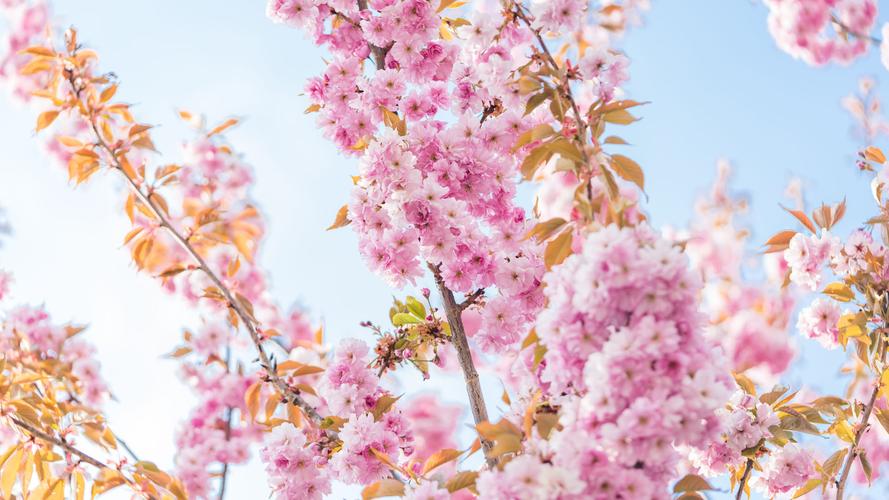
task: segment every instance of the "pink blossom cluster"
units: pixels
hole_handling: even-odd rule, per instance
[[[253,380],[253,376],[237,373],[221,367],[219,363],[206,364],[202,361],[184,362],[181,369],[183,378],[189,383],[198,395],[199,401],[177,431],[176,438],[177,453],[175,459],[177,476],[181,479],[190,496],[196,498],[209,498],[213,494],[212,485],[213,474],[218,471],[211,470],[214,463],[221,469],[226,464],[236,465],[246,463],[250,456],[250,446],[260,439],[261,431],[258,427],[243,423],[241,417],[246,414],[245,393]]]
[[[329,478],[325,468],[326,458],[319,454],[315,445],[308,444],[304,432],[290,423],[284,423],[276,427],[266,435],[263,447],[259,453],[265,467],[271,489],[279,499],[298,499],[311,500],[320,499],[331,491]]]
[[[579,496],[584,490],[584,484],[576,467],[562,467],[543,461],[537,456],[530,454],[525,454],[512,459],[504,466],[502,471],[488,469],[481,472],[476,483],[480,498],[503,500],[544,500],[554,498],[593,498]],[[614,491],[627,491],[619,486],[620,476],[614,475]],[[642,495],[634,498],[646,498]]]
[[[797,323],[797,330],[808,338],[816,340],[826,348],[833,349],[839,346],[839,331],[838,324],[841,314],[840,307],[831,299],[818,297],[810,305],[800,311]]]
[[[3,301],[9,294],[13,278],[11,274],[4,271],[0,271],[0,301]]]
[[[410,456],[420,461],[424,460],[436,451],[449,448],[456,449],[458,444],[455,438],[455,433],[464,410],[463,406],[456,404],[447,404],[430,394],[413,397],[404,408],[403,415],[411,427],[414,437],[414,453]]]
[[[425,481],[414,487],[409,487],[402,498],[405,500],[452,500],[456,495],[451,494],[448,490],[440,487],[436,482],[430,481]]]
[[[779,286],[783,280],[787,265],[780,254],[768,254],[762,257],[760,269],[751,266],[746,246],[748,231],[737,226],[735,219],[746,211],[746,201],[735,196],[729,191],[730,165],[723,161],[718,164],[717,178],[708,195],[699,199],[695,205],[695,214],[689,229],[669,236],[675,240],[685,242],[686,253],[693,268],[701,273],[704,283],[702,306],[711,323],[706,335],[723,346],[734,371],[746,373],[758,382],[772,384],[777,381],[777,377],[787,369],[794,355],[794,350],[789,341],[788,328],[795,301],[789,290]],[[764,275],[756,281],[750,278],[758,269]]]
[[[0,18],[5,18],[8,28],[8,33],[0,39],[0,81],[5,81],[15,100],[26,102],[31,99],[31,92],[39,87],[34,75],[21,75],[20,71],[30,59],[27,55],[19,54],[20,51],[36,43],[45,35],[48,22],[48,6],[43,0],[0,0]]]
[[[530,10],[535,19],[535,26],[547,31],[559,33],[576,31],[582,26],[586,13],[588,1],[584,0],[531,0],[530,5]]]
[[[794,57],[812,65],[822,65],[830,62],[847,63],[866,52],[871,42],[870,33],[876,22],[877,4],[875,0],[763,0],[770,10],[768,21],[769,30],[780,48]]]
[[[382,397],[390,397],[379,385],[379,379],[369,368],[369,347],[359,340],[347,339],[340,343],[318,386],[318,392],[323,397],[318,409],[322,414],[335,416],[345,422],[336,434],[342,445],[328,458],[316,444],[306,448],[306,438],[291,438],[289,443],[282,444],[280,438],[273,436],[262,449],[261,455],[269,473],[269,482],[279,498],[303,498],[294,494],[313,485],[320,492],[326,491],[327,483],[315,483],[319,478],[307,478],[288,472],[289,462],[276,457],[292,453],[317,465],[325,465],[325,471],[321,477],[353,484],[366,484],[388,476],[390,468],[378,458],[377,453],[388,456],[394,463],[415,453],[413,435],[407,418],[398,409],[390,409],[384,413],[375,416],[374,411],[378,404],[384,404]],[[293,449],[283,450],[282,445]]]
[[[762,473],[751,478],[750,483],[752,488],[772,497],[779,494],[789,492],[803,485],[809,480],[818,476],[814,458],[811,452],[795,443],[789,443],[770,454],[764,464]]]
[[[80,337],[69,336],[70,328],[52,323],[45,308],[21,305],[5,311],[0,329],[0,346],[7,361],[18,361],[34,357],[41,359],[57,358],[64,363],[70,363],[72,373],[77,379],[78,397],[93,407],[99,408],[108,398],[109,390],[100,373],[100,365],[96,358],[95,347]]]
[[[823,267],[830,260],[832,247],[839,241],[826,230],[822,230],[820,236],[807,235],[799,232],[790,240],[789,245],[783,254],[790,270],[790,281],[805,289],[815,291],[821,283]]]
[[[760,445],[762,440],[773,437],[769,427],[779,424],[779,420],[770,405],[760,402],[753,396],[739,390],[733,394],[728,406],[718,411],[722,427],[720,438],[712,442],[704,449],[690,451],[689,457],[693,465],[702,473],[708,476],[716,476],[724,474],[730,470],[742,467],[746,459],[741,452]]]
[[[549,439],[559,451],[551,460],[563,468],[581,464],[585,498],[610,498],[600,483],[624,476],[635,485],[647,483],[658,492],[667,486],[679,456],[673,444],[705,445],[720,426],[715,411],[728,400],[731,384],[728,372],[718,366],[720,354],[704,337],[696,301],[701,281],[688,269],[688,261],[677,246],[655,234],[646,223],[631,229],[610,225],[586,236],[579,252],[570,256],[546,277],[547,306],[537,321],[537,332],[547,349],[541,377],[545,391],[562,404],[560,423],[564,428]]]
[[[360,173],[349,206],[349,218],[359,237],[359,249],[371,268],[397,287],[416,281],[429,264],[434,265],[452,291],[468,293],[480,288],[497,287],[499,295],[489,294],[476,340],[487,351],[502,351],[518,341],[542,305],[540,282],[543,271],[538,244],[523,238],[530,228],[525,213],[515,202],[517,170],[530,144],[518,152],[512,149],[519,135],[535,125],[555,119],[545,105],[524,118],[520,112],[528,97],[516,91],[514,70],[527,62],[535,39],[527,26],[517,22],[500,23],[500,18],[478,10],[470,15],[470,23],[456,28],[456,37],[441,37],[442,15],[431,3],[419,0],[371,1],[368,8],[359,10],[357,3],[287,0],[271,0],[266,13],[274,21],[302,28],[332,54],[324,74],[311,80],[306,89],[325,135],[345,154],[360,156]],[[626,59],[611,52],[590,49],[580,61],[583,85],[597,89],[591,99],[613,95],[615,86],[626,80]],[[549,30],[577,26],[587,2],[563,0],[531,4],[535,22]],[[365,70],[365,59],[376,60],[378,69],[373,74]],[[328,19],[339,16],[334,28],[329,28]]]

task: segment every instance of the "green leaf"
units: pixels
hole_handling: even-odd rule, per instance
[[[421,322],[418,318],[413,315],[409,313],[396,313],[392,318],[393,325],[397,327],[402,326],[408,324],[417,324]]]

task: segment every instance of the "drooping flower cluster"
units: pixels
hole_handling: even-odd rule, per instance
[[[750,482],[751,486],[766,495],[774,496],[783,493],[789,492],[803,485],[810,479],[816,477],[816,471],[814,458],[811,452],[795,443],[790,443],[771,454],[764,464],[762,474],[754,477]]]
[[[350,484],[367,484],[389,475],[389,467],[380,459],[380,455],[395,463],[414,453],[412,432],[407,420],[399,410],[389,408],[395,400],[379,386],[379,380],[369,367],[368,346],[361,341],[348,339],[340,343],[318,386],[318,393],[323,396],[318,407],[321,412],[341,423],[335,438],[341,443],[336,450],[328,449],[317,441],[307,445],[305,436],[293,438],[289,430],[280,431],[290,437],[283,441],[280,434],[273,434],[260,453],[269,474],[269,482],[279,498],[300,498],[299,491],[312,489],[320,494],[329,490],[329,480],[337,480]],[[307,464],[325,465],[324,472],[304,477],[292,467],[303,467]]]
[[[794,57],[812,65],[822,65],[830,62],[847,63],[866,52],[871,42],[869,35],[876,21],[877,3],[873,0],[764,0],[770,11],[768,21],[769,30],[780,48]]]
[[[790,280],[797,285],[812,291],[816,290],[821,283],[823,267],[828,261],[831,255],[831,250],[837,240],[825,229],[819,236],[809,235],[798,233],[789,241],[789,248],[783,253],[790,270]]]
[[[709,476],[721,475],[730,470],[742,467],[746,458],[741,454],[746,450],[756,450],[764,440],[773,437],[770,427],[777,425],[780,421],[770,405],[759,401],[755,397],[739,390],[734,393],[728,406],[719,410],[722,429],[720,439],[713,442],[703,451],[690,453],[690,457],[695,466],[703,473]]]
[[[264,445],[260,452],[260,456],[265,466],[270,488],[275,492],[277,498],[286,499],[301,499],[312,500],[321,498],[330,491],[330,482],[324,467],[326,459],[318,454],[316,449],[307,443],[305,433],[290,423],[285,423],[276,427],[266,435]]]
[[[672,444],[705,444],[719,427],[715,412],[728,398],[730,383],[727,374],[714,361],[719,355],[702,335],[702,320],[695,305],[701,282],[688,270],[688,261],[677,247],[653,233],[650,227],[643,223],[635,228],[609,226],[587,236],[579,252],[569,257],[546,278],[548,305],[537,322],[537,332],[547,349],[541,378],[548,393],[562,404],[560,423],[564,428],[549,439],[559,452],[550,459],[561,468],[583,464],[579,475],[585,482],[585,498],[612,498],[602,483],[626,476],[633,484],[648,483],[657,489],[665,486],[679,457]]]

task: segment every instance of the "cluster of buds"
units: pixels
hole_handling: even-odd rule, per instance
[[[410,363],[423,373],[424,379],[429,379],[429,364],[441,364],[438,348],[449,341],[451,332],[449,324],[437,316],[437,309],[433,307],[429,301],[429,289],[422,289],[426,305],[413,296],[408,296],[403,302],[395,298],[389,312],[390,320],[394,328],[390,332],[369,321],[362,322],[361,326],[371,329],[378,338],[374,349],[375,357],[370,366],[377,369],[380,376],[387,371],[396,369],[399,365]]]

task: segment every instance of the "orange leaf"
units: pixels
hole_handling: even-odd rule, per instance
[[[36,131],[40,131],[52,124],[59,114],[59,110],[53,110],[44,112],[39,115],[37,120]]]
[[[798,220],[808,229],[814,234],[817,233],[816,227],[805,213],[799,210],[795,210],[787,208],[782,206],[783,209],[790,213]]]

